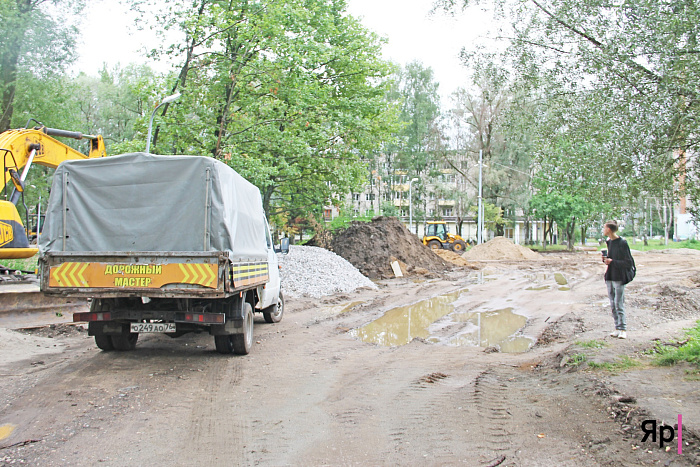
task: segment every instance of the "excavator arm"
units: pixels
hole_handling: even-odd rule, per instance
[[[63,161],[68,160],[93,158],[106,156],[104,141],[102,136],[84,135],[82,133],[41,127],[9,130],[0,134],[0,160],[2,161],[4,178],[3,191],[11,179],[15,187],[9,201],[0,200],[0,259],[27,258],[36,254],[38,250],[29,246],[25,230],[15,206],[19,200],[30,167],[34,164],[55,168]],[[79,140],[88,139],[90,144],[87,156],[53,138],[53,136],[70,138]]]
[[[68,160],[102,157],[106,156],[104,141],[101,135],[83,135],[82,133],[48,128],[43,126],[32,129],[18,129],[5,131],[0,136],[0,155],[3,159],[4,165],[4,182],[5,186],[10,180],[10,168],[18,171],[23,168],[21,179],[24,183],[29,167],[34,164],[55,168],[63,161]],[[79,140],[86,139],[90,140],[89,152],[87,156],[55,139],[51,136],[65,137]]]

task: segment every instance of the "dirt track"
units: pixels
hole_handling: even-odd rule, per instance
[[[3,333],[0,348],[0,439],[0,462],[36,465],[392,465],[653,465],[696,465],[699,461],[700,385],[685,374],[688,366],[662,368],[650,366],[643,352],[657,339],[668,340],[699,319],[697,286],[700,270],[696,254],[637,254],[638,275],[627,291],[629,340],[607,338],[612,325],[597,255],[580,253],[522,262],[483,262],[481,271],[459,269],[435,280],[399,279],[380,281],[380,291],[361,290],[344,296],[288,301],[284,321],[274,326],[256,319],[256,345],[248,357],[228,357],[215,354],[212,337],[192,335],[173,340],[163,336],[143,336],[133,353],[101,353],[84,332],[45,330],[31,334]],[[358,329],[391,309],[466,288],[452,313],[431,326],[428,338],[417,338],[402,346],[385,346],[363,342],[354,337]],[[525,353],[485,352],[483,347],[445,345],[467,328],[451,315],[475,312],[485,313],[509,308],[528,319],[520,334],[540,341]],[[683,415],[683,456],[678,456],[675,440],[667,451],[651,443],[641,443],[640,421],[652,418],[673,425],[679,413]],[[643,365],[617,373],[566,364],[582,353],[595,362],[615,362],[618,355],[630,355]],[[574,343],[593,340],[606,341],[601,349],[588,349]],[[564,276],[565,286],[555,280]]]

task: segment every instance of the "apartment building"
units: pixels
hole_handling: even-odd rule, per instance
[[[445,220],[451,233],[458,233],[458,223],[461,223],[461,237],[475,242],[477,238],[477,228],[476,207],[478,203],[478,190],[474,181],[478,179],[478,166],[471,166],[465,157],[451,157],[450,163],[444,160],[435,160],[429,163],[426,170],[412,177],[406,169],[398,168],[388,155],[368,163],[367,183],[360,190],[347,195],[344,203],[339,207],[329,205],[324,207],[324,219],[330,221],[342,213],[355,217],[386,215],[395,215],[413,232],[422,238],[424,231],[425,222],[431,220]],[[542,222],[531,222],[527,239],[522,212],[517,213],[504,213],[507,221],[502,234],[517,243],[524,244],[541,238],[543,234]],[[495,232],[488,231],[483,233],[485,241],[495,236]],[[410,227],[409,220],[413,221]]]

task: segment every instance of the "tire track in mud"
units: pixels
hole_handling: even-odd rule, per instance
[[[181,455],[185,465],[207,465],[234,464],[243,457],[245,439],[249,439],[249,425],[246,412],[240,406],[241,394],[238,390],[242,374],[241,363],[231,356],[217,356],[216,361],[209,366],[205,379],[201,384],[199,393],[193,393],[189,404],[192,408],[189,421],[190,435],[183,440]]]
[[[476,423],[481,427],[482,442],[491,460],[485,462],[481,459],[480,466],[491,465],[493,461],[503,459],[503,463],[508,465],[599,465],[582,453],[579,437],[580,433],[571,434],[552,424],[549,420],[561,420],[567,417],[566,398],[563,399],[555,383],[543,379],[538,375],[514,368],[494,366],[486,369],[475,378],[473,386],[472,400],[477,413]],[[546,460],[541,458],[541,452],[547,452]]]
[[[391,402],[385,410],[386,428],[389,445],[383,455],[383,459],[389,464],[405,465],[414,463],[418,458],[429,465],[442,465],[463,462],[471,464],[470,460],[473,456],[469,449],[472,443],[469,439],[472,430],[471,421],[475,415],[469,404],[464,400],[463,377],[452,375],[440,365],[431,367],[435,371],[417,373],[414,371],[401,375],[403,380],[395,379],[390,386],[398,390],[391,398]],[[445,366],[455,368],[449,361]]]
[[[229,396],[230,411],[229,418],[237,418],[241,430],[238,442],[240,448],[235,460],[247,465],[293,465],[301,463],[296,459],[304,456],[309,446],[313,446],[325,434],[325,421],[318,422],[319,407],[326,393],[324,389],[329,383],[327,374],[332,371],[333,355],[345,350],[334,340],[338,335],[331,332],[320,338],[305,330],[307,326],[301,325],[302,332],[292,327],[264,324],[256,322],[255,346],[250,355],[242,357],[236,392]],[[284,359],[284,355],[294,355],[303,354],[305,358]]]
[[[405,419],[404,424],[393,432],[397,457],[391,462],[404,463],[420,457],[430,464],[449,464],[457,462],[475,466],[492,464],[494,460],[511,452],[511,447],[507,440],[509,415],[505,406],[504,388],[501,382],[487,370],[474,377],[466,375],[451,376],[441,372],[422,376],[403,391],[397,399],[411,401],[409,406],[417,408]]]
[[[513,417],[508,407],[514,404],[513,397],[517,396],[517,392],[510,390],[504,380],[495,369],[490,368],[478,374],[473,383],[472,402],[476,410],[483,446],[497,458],[506,455],[506,460],[513,449],[512,440],[513,433],[510,422]]]

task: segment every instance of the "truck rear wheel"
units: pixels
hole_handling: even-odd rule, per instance
[[[101,333],[99,333],[94,336],[97,347],[104,351],[110,351],[114,350],[114,346],[112,341],[111,336]]]
[[[466,243],[461,240],[457,240],[453,243],[452,247],[453,251],[460,253],[465,251],[466,247]]]
[[[253,339],[253,316],[251,304],[247,303],[243,303],[243,332],[239,334],[225,335],[220,335],[214,336],[215,340],[215,346],[218,353],[225,354],[233,353],[239,355],[247,355],[252,347]]]
[[[232,335],[233,352],[238,355],[247,355],[252,347],[253,339],[253,314],[251,305],[247,301],[244,305],[243,314],[243,333]]]
[[[115,350],[122,351],[127,351],[132,350],[135,348],[139,333],[123,332],[121,334],[113,335],[111,337],[112,343]]]
[[[269,306],[263,310],[263,314],[264,318],[267,323],[277,323],[281,321],[283,316],[284,310],[284,300],[282,292],[280,290],[277,304]]]

